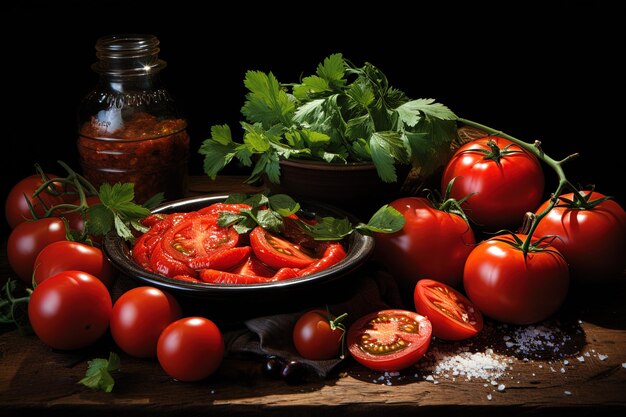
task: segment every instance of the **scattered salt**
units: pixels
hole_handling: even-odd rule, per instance
[[[492,399],[492,394],[488,394],[487,397],[487,398],[490,402]]]
[[[569,363],[569,361],[568,360],[564,360],[563,363],[564,365],[568,365]]]
[[[597,356],[599,360],[604,361],[607,359],[608,359],[608,355],[602,354],[598,354]]]
[[[453,353],[434,348],[418,365],[420,369],[430,372],[435,376],[442,376],[450,373],[454,376],[461,376],[468,380],[475,379],[481,379],[487,381],[498,379],[503,375],[507,368],[507,357],[494,353],[492,349],[487,349],[483,352],[473,352],[465,351]]]
[[[578,355],[577,360],[582,363],[583,362],[585,362],[585,360],[584,356],[579,356]]]
[[[561,373],[565,373],[565,368],[561,367],[560,370]]]
[[[434,377],[432,375],[428,375],[425,379],[427,381],[432,382],[434,381]]]
[[[566,391],[568,390],[564,391],[564,394],[568,396],[572,395],[572,392],[570,391]]]
[[[505,385],[503,384],[499,384],[497,388],[497,390],[501,392],[505,390]]]
[[[622,367],[625,368],[626,368],[626,363],[622,363]]]
[[[492,386],[498,385],[498,382],[496,380],[492,380],[491,383]]]

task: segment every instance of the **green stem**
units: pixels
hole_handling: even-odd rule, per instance
[[[533,234],[542,218],[546,216],[558,202],[558,198],[566,187],[572,190],[575,196],[580,195],[578,190],[568,181],[562,168],[562,164],[579,155],[573,154],[559,161],[555,160],[543,152],[540,142],[536,141],[532,144],[528,143],[502,132],[476,122],[462,118],[457,118],[457,121],[466,125],[509,140],[535,156],[555,171],[558,177],[558,185],[550,200],[548,207],[536,216],[532,222],[522,246],[522,251],[527,254],[530,247]]]

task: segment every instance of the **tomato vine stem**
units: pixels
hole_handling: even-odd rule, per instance
[[[541,141],[536,141],[532,144],[523,141],[505,133],[482,124],[463,118],[457,118],[457,121],[467,126],[475,128],[493,135],[505,138],[518,145],[536,157],[554,170],[558,178],[558,184],[555,191],[551,194],[550,203],[544,210],[533,218],[528,231],[527,236],[522,245],[521,248],[525,256],[531,248],[531,243],[532,237],[539,223],[553,208],[559,201],[559,197],[567,187],[573,191],[575,198],[584,200],[584,196],[580,194],[579,190],[569,182],[562,167],[564,163],[578,156],[578,153],[572,154],[559,161],[556,160],[545,154],[541,146]]]

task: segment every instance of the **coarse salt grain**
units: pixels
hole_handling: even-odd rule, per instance
[[[487,397],[487,398],[490,402],[492,399],[492,394],[488,394]]]
[[[622,368],[626,368],[626,363],[622,363]]]
[[[599,360],[604,361],[607,359],[608,359],[608,355],[602,354],[598,354],[597,356]]]
[[[582,363],[583,362],[585,362],[585,360],[584,356],[579,356],[578,355],[577,360]]]
[[[564,391],[564,394],[568,396],[571,396],[572,394],[572,392],[570,391],[566,391],[568,390]]]
[[[499,384],[497,388],[497,390],[501,392],[505,390],[505,385],[503,384]]]
[[[444,352],[435,348],[424,358],[427,359],[418,365],[419,368],[430,372],[434,375],[440,376],[452,372],[453,375],[465,377],[467,380],[476,379],[481,379],[487,381],[491,381],[499,378],[503,375],[507,368],[507,357],[502,356],[494,353],[492,349],[486,349],[485,352],[472,352],[466,351],[454,353],[450,352]]]

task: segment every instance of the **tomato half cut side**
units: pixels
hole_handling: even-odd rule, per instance
[[[173,258],[187,264],[194,258],[206,256],[221,250],[231,248],[236,246],[239,240],[239,235],[233,228],[220,226],[216,224],[216,219],[208,216],[196,216],[188,219],[175,226],[171,227],[164,235],[162,241],[162,245],[165,252]]]
[[[429,348],[432,332],[432,326],[430,321],[425,317],[414,312],[405,310],[393,309],[374,312],[360,318],[349,328],[347,339],[348,348],[352,356],[356,361],[373,370],[380,371],[396,371],[404,369],[414,364],[423,357]]]
[[[483,329],[483,318],[478,308],[466,297],[452,287],[434,280],[422,279],[415,285],[414,300],[416,312],[429,318],[432,324],[433,335],[444,340],[454,341],[463,340],[475,336]]]
[[[313,263],[316,260],[304,252],[300,246],[271,233],[259,226],[257,226],[250,234],[250,243],[255,254],[262,262],[275,269],[279,269],[283,267],[299,268],[303,268]]]

